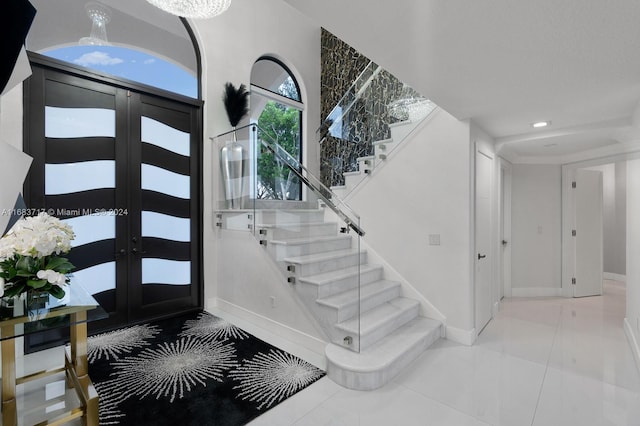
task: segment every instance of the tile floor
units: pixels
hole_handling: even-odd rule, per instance
[[[604,296],[575,299],[554,298],[520,299],[504,299],[499,313],[482,332],[474,346],[467,347],[441,339],[388,385],[372,392],[358,392],[345,389],[324,378],[253,421],[249,426],[378,426],[445,425],[566,426],[640,425],[640,377],[622,327],[625,310],[624,286],[613,281],[606,281]]]
[[[369,392],[352,391],[340,387],[325,377],[253,421],[249,426],[420,426],[435,425],[470,426],[488,425],[515,426],[573,426],[640,425],[640,377],[622,327],[625,309],[624,287],[613,281],[606,281],[604,296],[575,299],[551,298],[525,299],[504,299],[499,313],[482,332],[474,346],[467,347],[441,339],[390,383],[380,389]],[[65,398],[58,390],[55,383],[51,383],[44,394],[31,394],[32,399],[46,400],[50,410],[66,405]],[[279,345],[317,365],[319,361],[317,356]],[[42,414],[33,412],[29,415],[34,422]],[[264,335],[260,337],[277,345],[276,337],[272,340]]]

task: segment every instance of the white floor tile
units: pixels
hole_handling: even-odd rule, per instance
[[[611,384],[640,392],[640,379],[633,355],[626,339],[610,338],[606,332],[600,334],[561,328],[556,337],[549,361],[549,366],[554,368],[576,373]]]
[[[475,346],[469,347],[459,345],[441,344],[429,350],[395,381],[421,394],[493,425],[515,426],[520,425],[531,425],[545,370],[543,365]]]
[[[500,310],[496,317],[497,320],[504,318],[510,318],[547,325],[554,327],[558,325],[563,309],[563,299],[557,298],[545,298],[505,298],[500,305]]]
[[[294,426],[387,426],[391,425],[414,426],[487,426],[487,424],[432,400],[394,383],[390,384],[374,392],[368,392],[345,390],[335,395],[297,422]]]
[[[553,368],[548,368],[539,403],[535,414],[534,426],[606,426],[610,425],[623,426],[640,426],[640,393],[631,391],[577,374]]]
[[[300,419],[313,410],[319,405],[334,395],[344,390],[343,388],[326,377],[324,377],[313,384],[294,395],[248,424],[251,426],[288,426],[293,424]]]
[[[531,321],[526,321],[502,316],[490,321],[478,338],[475,345],[504,354],[543,364],[547,363],[557,329],[557,325],[552,325],[542,324]]]

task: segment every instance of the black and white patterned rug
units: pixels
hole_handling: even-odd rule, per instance
[[[227,426],[244,425],[253,419],[322,377],[325,373],[312,365],[253,336],[222,319],[206,313],[202,313],[130,327],[90,337],[88,342],[89,372],[100,398],[100,425],[114,425],[157,426],[168,425]]]

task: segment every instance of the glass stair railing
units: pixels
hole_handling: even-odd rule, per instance
[[[221,190],[226,199],[219,202],[219,207],[215,214],[215,223],[223,239],[226,231],[238,231],[251,232],[283,274],[283,280],[295,293],[330,342],[355,351],[360,350],[361,275],[372,274],[366,263],[366,253],[360,247],[361,238],[365,233],[360,224],[360,217],[312,173],[284,149],[255,123],[235,129],[235,139],[232,131],[212,138],[223,160],[220,166],[224,171],[226,154],[232,151],[243,161],[237,176],[228,177],[237,183],[241,193],[230,194]],[[259,199],[259,193],[265,180],[265,175],[296,189],[297,199]],[[230,209],[229,197],[239,201]],[[268,166],[265,159],[272,163]]]
[[[371,84],[371,83],[382,70],[378,65],[370,61],[350,86],[325,119],[317,132],[321,134],[320,144],[328,137],[326,136],[341,137],[342,133],[343,121],[348,115],[351,110]]]
[[[380,162],[385,160],[420,123],[434,111],[436,105],[409,86],[403,83],[373,62],[369,62],[326,117],[318,131],[322,148],[322,182],[343,198],[358,185],[370,174]]]

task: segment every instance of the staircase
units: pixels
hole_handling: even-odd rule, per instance
[[[342,199],[363,181],[367,175],[371,173],[375,167],[383,161],[387,159],[387,155],[394,149],[398,142],[402,141],[415,127],[417,123],[407,120],[389,124],[391,138],[377,141],[372,143],[374,150],[374,155],[357,158],[358,166],[358,170],[343,173],[345,182],[344,185],[334,186],[330,188],[332,192]]]
[[[285,274],[287,285],[293,286],[296,293],[324,330],[332,343],[326,349],[328,376],[339,384],[352,389],[367,390],[378,388],[386,383],[442,335],[442,323],[420,316],[420,305],[417,300],[402,297],[401,283],[387,280],[382,266],[368,263],[366,250],[359,249],[357,236],[339,232],[337,223],[324,219],[330,213],[309,203],[301,207],[299,202],[296,209],[280,209],[256,210],[256,228],[262,244]]]

